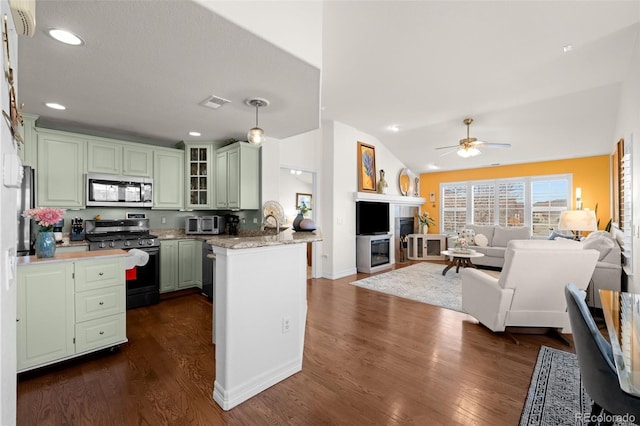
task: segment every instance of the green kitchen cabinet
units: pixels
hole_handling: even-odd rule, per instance
[[[17,351],[18,371],[34,366],[48,363],[54,360],[70,356],[75,352],[74,335],[75,320],[74,315],[74,293],[73,262],[24,266],[18,268],[17,311]]]
[[[123,146],[112,141],[92,140],[87,141],[87,172],[94,173],[120,175],[122,174],[122,168]]]
[[[35,168],[37,165],[37,135],[35,123],[38,117],[37,115],[23,113],[23,123],[20,132],[24,142],[23,144],[17,143],[17,152],[24,166],[30,166]]]
[[[84,194],[86,168],[85,153],[86,141],[72,134],[62,132],[39,129],[38,134],[38,148],[37,152],[38,164],[36,170],[38,190],[36,204],[41,207],[85,208]]]
[[[237,142],[216,150],[216,169],[215,173],[216,179],[216,200],[215,207],[219,209],[245,209],[250,210],[259,208],[259,197],[260,169],[259,148],[246,142]]]
[[[153,149],[147,148],[140,144],[123,144],[123,175],[127,176],[148,177],[153,177]]]
[[[160,242],[160,293],[170,292],[177,290],[178,278],[178,240],[165,240]]]
[[[161,149],[157,148],[154,152],[154,162],[153,167],[154,171],[153,204],[153,209],[165,209],[180,210],[184,208],[184,151],[175,149]]]
[[[185,201],[187,209],[208,209],[212,208],[212,202],[211,198],[212,190],[212,163],[211,156],[213,148],[211,143],[199,143],[183,142],[185,149],[185,172],[186,176]]]
[[[178,244],[179,263],[178,276],[178,288],[202,287],[202,245],[204,243],[200,240],[181,240]]]
[[[90,138],[87,143],[87,171],[93,173],[108,174],[151,178],[153,175],[153,150],[141,144],[123,142],[110,139],[94,138]]]
[[[18,279],[16,320],[17,328],[17,368],[19,372],[43,366],[91,352],[126,343],[126,306],[124,256],[120,257],[72,259],[68,260],[52,259],[19,266],[17,272]]]
[[[202,240],[167,240],[161,241],[160,256],[160,292],[163,293],[195,287],[202,288]]]

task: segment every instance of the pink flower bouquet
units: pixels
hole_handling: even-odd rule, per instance
[[[52,208],[35,208],[27,210],[22,214],[26,218],[33,218],[40,227],[40,232],[48,232],[53,231],[53,225],[58,222],[63,218],[64,213],[64,209]]]

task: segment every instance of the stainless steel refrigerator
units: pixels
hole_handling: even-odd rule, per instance
[[[25,210],[35,207],[35,193],[34,189],[35,181],[35,171],[29,166],[24,166],[24,175],[21,187],[18,192],[17,208],[18,232],[17,250],[18,256],[24,256],[32,254],[32,243],[31,220],[23,217],[22,215]]]

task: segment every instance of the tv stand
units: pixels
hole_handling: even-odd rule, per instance
[[[390,256],[391,240],[392,234],[388,234],[370,235],[356,235],[356,264],[358,272],[372,273],[391,268],[391,260]]]

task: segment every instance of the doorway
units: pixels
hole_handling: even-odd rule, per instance
[[[283,166],[280,170],[279,187],[279,200],[284,210],[287,222],[287,226],[291,226],[299,211],[300,208],[304,203],[305,209],[304,217],[312,220],[318,225],[316,205],[316,173],[311,171],[301,169],[294,166],[288,167]],[[307,278],[311,278],[316,276],[316,271],[314,259],[315,255],[315,243],[307,243]]]

